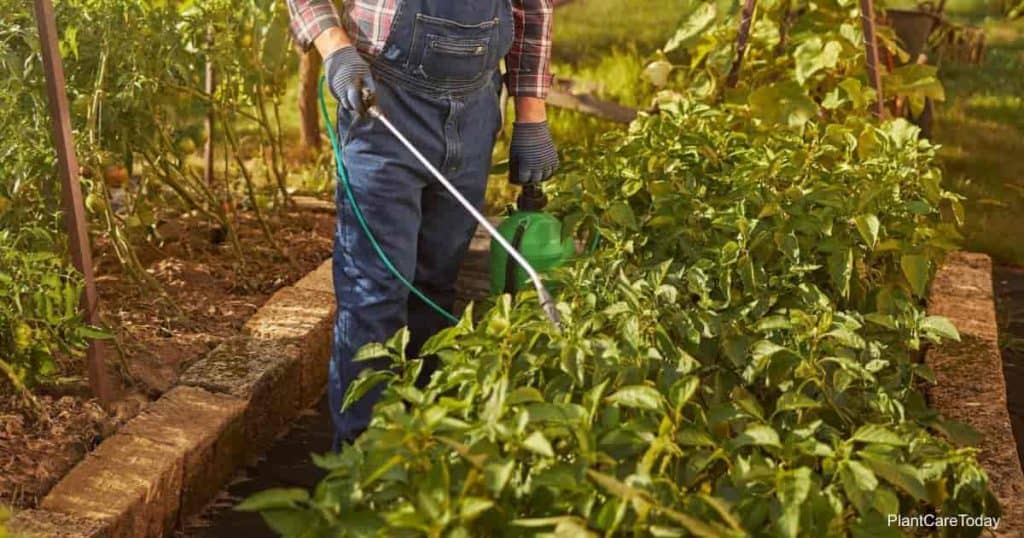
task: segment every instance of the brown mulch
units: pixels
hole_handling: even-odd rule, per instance
[[[117,344],[107,362],[123,381],[122,398],[107,412],[89,398],[82,359],[61,360],[60,381],[38,389],[41,412],[35,416],[26,412],[19,398],[0,392],[0,503],[20,508],[33,507],[58,480],[91,449],[153,399],[173,387],[181,371],[226,338],[237,334],[247,319],[277,290],[303,277],[331,254],[334,218],[331,213],[299,210],[267,217],[277,243],[283,247],[291,261],[272,248],[254,218],[248,214],[239,215],[238,232],[245,263],[203,218],[186,215],[166,215],[153,236],[135,246],[141,265],[161,286],[147,286],[126,275],[107,241],[95,239],[97,284],[104,323],[118,334]]]

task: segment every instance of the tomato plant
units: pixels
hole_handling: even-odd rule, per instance
[[[132,245],[151,238],[161,211],[184,209],[201,213],[225,230],[239,260],[245,259],[232,229],[239,192],[248,192],[250,207],[259,212],[254,184],[262,173],[276,180],[279,201],[289,196],[279,109],[291,66],[284,3],[265,0],[238,2],[152,2],[140,0],[70,0],[56,5],[67,91],[93,231],[106,236],[129,276],[149,285],[157,285],[136,259]],[[52,319],[39,313],[45,302],[72,291],[78,281],[65,262],[59,196],[35,23],[29,4],[13,0],[0,0],[0,107],[9,112],[0,116],[0,134],[7,143],[0,152],[0,229],[4,234],[0,250],[0,275],[18,279],[0,285],[0,295],[19,299],[29,289],[38,289],[45,299],[11,304],[0,315],[0,346],[8,375],[2,377],[22,388],[53,370],[52,351],[80,351],[82,327],[71,318]],[[217,118],[218,157],[234,161],[207,183],[196,163],[198,146],[205,141],[204,119],[211,111]],[[203,74],[210,62],[220,84],[212,95],[206,95]],[[112,204],[111,188],[122,189],[122,203]],[[62,313],[67,301],[50,305]],[[272,245],[273,231],[263,227]]]

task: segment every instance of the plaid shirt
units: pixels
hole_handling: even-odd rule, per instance
[[[373,55],[378,54],[386,42],[399,0],[344,0],[344,21],[339,15],[331,0],[287,0],[293,34],[300,47],[307,50],[319,34],[331,27],[343,26],[360,51]],[[513,16],[515,24],[513,45],[506,59],[509,93],[514,96],[545,98],[551,85],[550,63],[553,15],[553,0],[512,0]]]

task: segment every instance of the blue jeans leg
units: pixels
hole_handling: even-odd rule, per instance
[[[346,113],[341,113],[338,124],[344,143],[343,156],[356,201],[379,243],[403,276],[448,310],[454,304],[454,285],[459,267],[474,228],[474,221],[379,121],[354,120]],[[415,298],[385,266],[360,227],[344,190],[339,186],[337,196],[338,214],[334,258],[334,278],[338,309],[327,391],[339,442],[351,440],[369,425],[372,409],[383,387],[379,386],[342,413],[345,392],[363,369],[388,367],[382,361],[354,363],[350,358],[366,343],[383,341],[408,324],[411,334],[410,354],[415,354],[422,342],[447,324],[445,318]],[[377,105],[406,137],[478,207],[482,203],[499,116],[496,91],[491,85],[464,97],[422,95],[386,81],[378,81]]]

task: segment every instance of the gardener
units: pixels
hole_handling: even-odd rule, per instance
[[[454,306],[456,276],[476,223],[379,122],[369,119],[366,108],[372,101],[471,202],[482,206],[496,134],[501,126],[499,61],[504,57],[507,73],[506,84],[515,101],[516,116],[510,149],[510,180],[518,185],[550,179],[559,162],[546,121],[544,100],[550,85],[551,0],[348,0],[341,17],[330,0],[288,0],[294,36],[304,49],[315,45],[323,58],[327,82],[339,102],[338,127],[343,146],[342,156],[357,202],[377,239],[398,270],[436,303],[449,310]],[[360,227],[339,184],[333,274],[338,309],[327,390],[338,441],[350,441],[368,426],[372,405],[380,395],[380,386],[342,413],[344,392],[368,363],[351,361],[356,351],[367,342],[384,341],[406,324],[412,333],[408,351],[413,357],[425,340],[449,323],[390,274]]]

